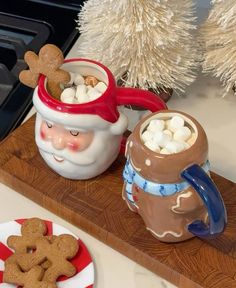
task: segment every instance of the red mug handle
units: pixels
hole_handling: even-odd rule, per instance
[[[164,101],[158,95],[146,90],[143,90],[135,88],[127,88],[117,87],[117,93],[116,97],[118,106],[119,105],[133,105],[141,107],[151,111],[151,112],[155,112],[161,110],[168,109]]]
[[[135,88],[127,88],[117,87],[117,92],[116,97],[117,101],[117,105],[133,105],[144,108],[151,111],[151,112],[155,112],[161,110],[168,109],[164,101],[157,95],[149,91]],[[125,153],[125,149],[126,143],[127,138],[124,136],[121,143],[120,152],[124,154]]]

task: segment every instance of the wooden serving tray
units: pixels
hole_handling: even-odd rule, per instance
[[[228,213],[228,225],[224,234],[215,240],[203,241],[196,238],[177,244],[167,244],[159,242],[147,231],[140,216],[130,211],[121,196],[122,184],[122,171],[125,159],[121,155],[116,161],[103,175],[88,181],[72,181],[62,178],[49,169],[40,156],[34,141],[34,125],[35,119],[31,118],[28,122],[21,126],[0,144],[0,181],[27,197],[82,229],[128,257],[176,285],[180,287],[188,288],[211,287],[218,288],[236,287],[236,184],[222,177],[212,173],[213,178],[221,192],[225,202]]]

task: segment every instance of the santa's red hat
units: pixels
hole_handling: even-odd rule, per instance
[[[106,129],[107,127],[111,127],[113,134],[122,134],[127,128],[127,120],[125,116],[119,113],[117,107],[120,105],[132,104],[146,108],[152,111],[156,111],[162,109],[166,109],[165,103],[159,98],[151,92],[137,89],[127,88],[117,88],[114,77],[109,69],[100,63],[86,59],[79,58],[75,59],[67,59],[63,65],[63,69],[84,75],[92,75],[107,84],[107,89],[100,97],[93,101],[80,104],[72,104],[64,103],[56,99],[49,94],[46,88],[47,80],[45,76],[41,74],[39,81],[38,86],[35,90],[33,97],[33,102],[36,109],[44,118],[68,127],[86,129]]]

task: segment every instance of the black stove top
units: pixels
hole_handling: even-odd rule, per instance
[[[57,0],[52,1],[42,0],[5,0],[0,2],[0,141],[10,132],[20,124],[32,106],[32,96],[33,90],[25,86],[19,82],[18,78],[20,71],[27,68],[23,58],[26,51],[31,50],[37,53],[45,43],[51,43],[56,45],[61,48],[65,55],[67,54],[79,36],[79,31],[75,29],[77,16],[83,1]]]

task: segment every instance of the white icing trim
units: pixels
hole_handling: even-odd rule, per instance
[[[138,209],[139,209],[139,207],[136,203],[135,201],[133,205]]]
[[[161,234],[159,234],[155,232],[151,229],[148,227],[145,228],[154,234],[154,235],[160,238],[162,238],[166,236],[167,234],[171,234],[173,236],[177,238],[182,236],[183,233],[181,233],[183,232],[179,233],[172,231],[166,231]]]
[[[129,141],[128,140],[125,146],[125,157],[127,157],[127,153]]]
[[[134,169],[139,172],[143,169],[136,167],[133,163],[132,159],[130,157],[130,161]]]
[[[129,202],[127,202],[129,201],[125,199],[126,203],[128,207],[132,212],[136,212],[131,206]],[[133,204],[138,210],[139,208],[136,204]]]
[[[188,198],[192,196],[192,192],[190,191],[187,192],[178,196],[176,201],[176,205],[172,206],[171,210],[175,213],[180,214],[184,213],[183,212],[177,211],[175,209],[180,207],[181,203],[180,202],[181,198]]]

